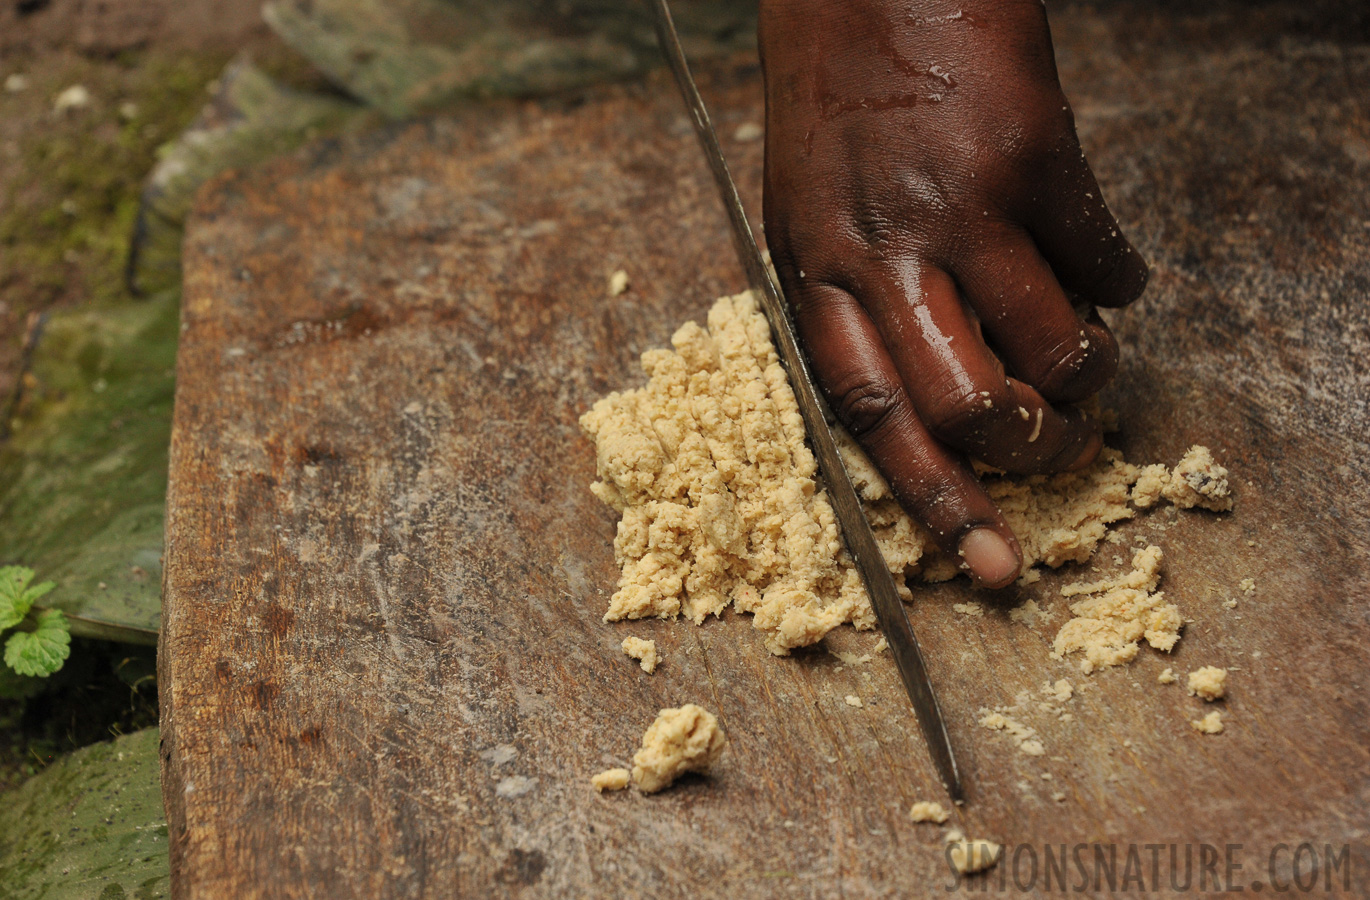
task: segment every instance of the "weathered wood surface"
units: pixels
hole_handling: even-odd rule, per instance
[[[936,828],[908,822],[909,804],[941,793],[889,659],[845,668],[821,648],[774,660],[742,616],[706,623],[599,623],[613,581],[613,516],[587,492],[594,456],[575,419],[597,396],[640,380],[635,357],[742,283],[707,173],[672,88],[661,81],[572,103],[500,107],[307,150],[266,170],[221,180],[204,197],[190,227],[168,523],[162,668],[164,775],[177,897],[778,896],[927,896],[949,882]],[[1124,416],[1118,442],[1135,460],[1173,462],[1192,441],[1213,445],[1234,471],[1239,505],[1231,516],[1157,514],[1123,529],[1166,550],[1165,592],[1193,622],[1175,651],[1087,677],[1047,653],[1063,610],[1057,574],[1028,590],[1054,613],[1043,629],[953,614],[964,585],[920,591],[913,616],[967,773],[970,802],[957,816],[968,832],[1012,843],[1117,843],[1243,843],[1237,885],[1265,880],[1268,852],[1278,843],[1352,844],[1353,895],[1370,892],[1366,565],[1370,243],[1370,126],[1362,90],[1370,75],[1364,30],[1309,25],[1293,5],[1161,20],[1145,8],[1058,14],[1054,29],[1085,142],[1111,200],[1156,267],[1146,299],[1115,318],[1127,357],[1111,401]],[[717,773],[654,797],[594,794],[588,776],[627,759],[658,708],[692,700],[718,712],[733,742]],[[1048,749],[1035,760],[974,723],[977,711],[1063,676],[1080,687],[1069,723],[1025,712]],[[751,209],[759,211],[760,145],[729,138],[761,113],[754,67],[717,71],[706,90]],[[1223,735],[1201,738],[1187,724],[1206,709],[1156,674],[1211,664],[1234,666]],[[617,649],[625,634],[656,638],[666,662],[649,678]],[[609,299],[606,277],[622,266],[633,290]],[[875,635],[846,633],[833,645],[869,649]]]

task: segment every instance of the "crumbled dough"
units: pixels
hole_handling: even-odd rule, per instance
[[[855,708],[863,708],[863,701],[857,696],[853,695],[846,695],[843,701],[849,706]]]
[[[714,715],[694,704],[687,704],[679,708],[664,708],[644,734],[641,747],[633,758],[632,781],[643,793],[652,793],[662,790],[686,772],[706,772],[726,748],[727,740]]]
[[[810,645],[841,624],[870,629],[876,624],[862,581],[845,549],[829,498],[816,482],[817,468],[789,381],[772,345],[769,327],[750,292],[718,300],[708,314],[707,329],[689,322],[674,333],[671,349],[650,350],[641,357],[647,385],[602,398],[580,421],[596,445],[598,479],[590,490],[622,515],[613,547],[622,574],[604,621],[685,615],[697,624],[729,607],[751,615],[772,653],[785,656],[792,648]],[[1017,536],[1024,557],[1025,583],[1033,566],[1087,561],[1108,533],[1108,525],[1135,515],[1129,499],[1143,470],[1107,447],[1093,465],[1079,472],[1014,478],[979,465],[985,489]],[[940,554],[928,533],[905,514],[880,474],[851,437],[836,428],[835,437],[883,553],[905,600],[912,597],[903,579],[946,580],[961,572],[961,561]],[[1202,473],[1192,451],[1182,479],[1187,486]],[[1217,502],[1218,481],[1201,482],[1203,502]],[[1203,451],[1213,474],[1222,469]]]
[[[1070,608],[1075,617],[1061,627],[1053,643],[1053,656],[1059,658],[1076,650],[1085,654],[1079,668],[1088,675],[1097,668],[1129,663],[1138,653],[1138,642],[1144,639],[1153,647],[1168,652],[1178,640],[1182,620],[1176,607],[1163,601],[1163,592],[1154,591],[1159,581],[1162,553],[1159,547],[1148,546],[1137,551],[1132,561],[1132,570],[1118,577],[1090,583],[1074,583],[1061,589],[1064,596],[1086,595],[1084,599],[1072,603]]]
[[[953,603],[953,610],[960,614],[972,617],[984,617],[984,608],[979,602]]]
[[[1134,506],[1144,509],[1151,507],[1161,499],[1162,493],[1169,481],[1170,473],[1166,466],[1159,464],[1143,466],[1132,489],[1131,500]]]
[[[910,810],[910,816],[914,822],[922,823],[929,822],[940,824],[945,823],[949,817],[949,812],[938,802],[920,801],[913,804]]]
[[[1071,684],[1066,679],[1059,679],[1055,683],[1047,682],[1043,684],[1042,693],[1046,696],[1054,699],[1059,703],[1063,703],[1070,700],[1073,696],[1074,690]]]
[[[630,285],[630,280],[628,274],[625,270],[620,269],[616,271],[610,276],[608,289],[610,295],[615,297],[621,295],[627,291]]]
[[[958,829],[953,829],[944,837],[948,848],[948,857],[952,865],[962,874],[969,874],[985,870],[995,865],[999,860],[1001,848],[997,843],[983,839],[970,840]]]
[[[1255,580],[1252,578],[1245,578],[1240,581],[1239,586],[1240,590],[1249,595],[1254,593],[1255,589]]]
[[[1225,693],[1227,677],[1228,673],[1226,669],[1210,666],[1205,666],[1188,674],[1187,687],[1190,696],[1197,696],[1209,702],[1222,698]]]
[[[1020,606],[1010,610],[1008,614],[1010,621],[1032,628],[1036,628],[1040,621],[1047,616],[1035,600],[1029,599]]]
[[[657,648],[654,640],[646,640],[633,636],[629,636],[623,640],[621,647],[624,653],[634,659],[638,660],[643,671],[649,674],[654,673],[659,660]]]
[[[622,790],[627,787],[630,781],[630,772],[623,768],[611,768],[592,776],[591,783],[598,792]]]
[[[1045,754],[1044,746],[1037,738],[1037,731],[1006,715],[1001,711],[993,711],[982,709],[978,722],[982,727],[1005,732],[1021,752],[1030,756],[1041,756]]]
[[[1167,667],[1160,672],[1157,678],[1158,683],[1163,684],[1171,684],[1177,682],[1177,677],[1171,668]]]
[[[1201,719],[1191,721],[1191,726],[1198,732],[1211,735],[1221,733],[1224,727],[1222,721],[1221,713],[1215,710],[1209,713]]]
[[[1231,509],[1233,503],[1227,478],[1228,470],[1214,460],[1208,448],[1196,445],[1190,448],[1171,473],[1162,495],[1180,508],[1191,508],[1196,506],[1215,511],[1226,511]]]

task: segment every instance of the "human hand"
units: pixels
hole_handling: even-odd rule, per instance
[[[1143,291],[1147,264],[1122,236],[1080,148],[1071,111],[1059,84],[1045,11],[1039,0],[761,0],[760,40],[766,84],[765,228],[768,245],[817,380],[838,417],[885,475],[901,504],[984,586],[1001,587],[1015,579],[1022,560],[1016,539],[969,467],[967,455],[1013,473],[1045,473],[1077,469],[1092,463],[1102,446],[1098,424],[1070,405],[1097,392],[1117,370],[1118,346],[1094,306],[1125,306]]]

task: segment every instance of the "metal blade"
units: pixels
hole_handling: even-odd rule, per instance
[[[691,74],[666,0],[648,0],[654,12],[658,39],[689,110],[731,222],[735,247],[753,289],[760,295],[762,308],[775,336],[780,358],[788,373],[846,543],[867,588],[879,624],[898,667],[935,764],[952,800],[964,798],[960,775],[943,717],[903,604],[868,523],[823,414],[811,374],[800,351],[780,292],[762,258],[706,109]]]

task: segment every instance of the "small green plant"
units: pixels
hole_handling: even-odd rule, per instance
[[[31,569],[19,566],[0,567],[0,632],[15,628],[5,642],[4,661],[16,673],[26,676],[46,677],[59,670],[70,653],[70,634],[66,618],[60,610],[49,608],[33,609],[35,601],[53,589],[56,585],[50,581],[30,586],[35,574]]]

